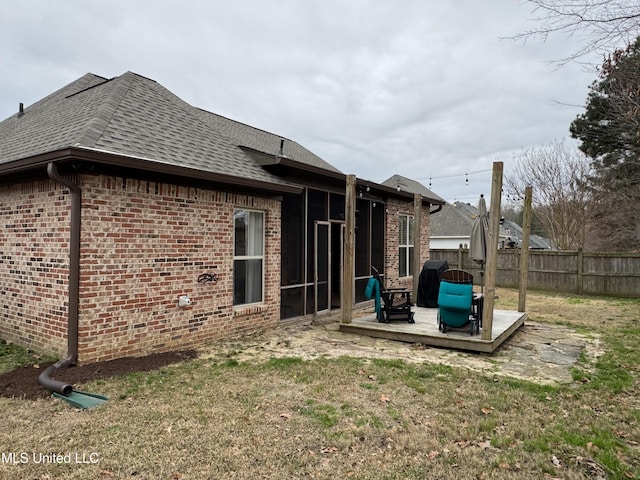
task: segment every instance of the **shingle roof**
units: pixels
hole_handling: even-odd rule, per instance
[[[523,235],[523,230],[521,226],[516,223],[506,219],[501,227],[501,231],[504,231],[506,235],[514,238],[519,245],[522,241]],[[552,244],[549,239],[536,235],[530,235],[529,242],[529,248],[534,249],[552,249]]]
[[[242,147],[247,147],[271,155],[282,155],[294,161],[326,170],[341,173],[342,172],[324,160],[294,141],[222,116],[205,110],[196,109],[196,113],[202,121],[226,137],[236,145]],[[280,152],[281,140],[284,140],[282,152]]]
[[[80,148],[144,159],[166,165],[172,165],[264,183],[286,186],[290,183],[262,168],[237,146],[245,143],[265,153],[277,153],[280,137],[203,111],[188,104],[153,80],[129,72],[109,80],[92,74],[87,74],[25,109],[23,114],[10,117],[0,123],[0,166],[21,159],[69,147]],[[294,142],[288,141],[291,154],[296,160],[336,172],[335,168]]]
[[[456,202],[453,204],[446,203],[441,211],[436,215],[431,216],[430,223],[430,233],[432,237],[451,237],[470,236],[472,227],[478,212],[477,208],[468,203],[460,202]],[[523,233],[522,227],[515,223],[506,219],[500,227],[500,237],[511,237],[519,243],[522,239]],[[531,235],[529,246],[532,249],[548,249],[552,248],[548,239],[535,235]]]
[[[86,89],[105,82],[104,78],[90,74],[86,75],[53,93],[25,109],[23,115],[17,114],[8,118],[0,123],[0,163],[6,163],[21,158],[27,157],[69,146],[79,143],[87,124],[91,119],[96,117],[95,111],[97,106],[86,98],[83,102],[73,95]],[[72,100],[65,100],[71,95]]]
[[[432,203],[442,204],[446,203],[444,199],[430,190],[419,182],[397,174],[382,182],[382,185],[388,186],[399,190],[416,194],[420,194],[424,197],[433,201]]]
[[[451,237],[470,236],[474,220],[471,216],[467,215],[450,203],[445,203],[441,211],[430,217],[430,235],[438,237],[443,236]]]

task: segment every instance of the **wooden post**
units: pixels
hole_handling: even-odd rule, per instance
[[[529,262],[529,245],[532,214],[532,187],[528,185],[525,189],[525,193],[523,219],[523,235],[521,247],[519,279],[519,297],[518,312],[525,312],[526,304],[526,295],[528,280]]]
[[[345,231],[343,261],[342,310],[342,323],[348,324],[351,323],[354,302],[355,264],[355,221],[356,199],[356,179],[355,175],[347,175],[346,180],[345,205]]]
[[[583,282],[584,278],[583,273],[583,251],[580,247],[577,252],[577,294],[583,294]]]
[[[414,221],[413,244],[414,245],[413,268],[412,298],[414,302],[417,301],[417,297],[419,282],[419,277],[421,270],[421,235],[422,213],[422,194],[414,194]]]
[[[493,162],[493,168],[492,185],[490,206],[489,237],[487,247],[487,259],[485,273],[485,287],[484,304],[482,326],[482,339],[489,341],[492,339],[492,331],[493,313],[496,288],[497,257],[499,240],[500,219],[501,211],[500,207],[502,190],[503,162]]]

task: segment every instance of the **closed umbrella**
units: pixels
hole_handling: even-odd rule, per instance
[[[480,264],[481,285],[483,291],[484,283],[484,266],[486,262],[487,254],[488,235],[489,229],[488,217],[485,199],[483,195],[481,195],[477,207],[478,212],[471,230],[469,255],[471,260],[479,264]]]

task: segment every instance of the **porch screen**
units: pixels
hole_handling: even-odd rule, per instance
[[[233,267],[234,305],[263,302],[263,289],[264,239],[264,212],[237,209],[234,213],[234,263]]]

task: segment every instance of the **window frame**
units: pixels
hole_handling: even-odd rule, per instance
[[[398,270],[398,278],[405,278],[413,276],[412,267],[412,257],[411,252],[414,251],[414,245],[413,230],[415,227],[415,219],[413,215],[405,214],[399,214],[398,237],[398,257],[399,261]],[[402,243],[403,236],[403,232],[406,237],[406,243]],[[401,274],[406,272],[406,276]],[[405,223],[402,219],[406,219]],[[403,267],[404,262],[404,272],[403,271]]]
[[[232,303],[234,308],[242,308],[247,306],[263,304],[265,296],[265,282],[266,274],[265,270],[266,262],[266,212],[262,210],[239,207],[235,207],[233,211],[233,248],[232,271],[233,283]],[[241,212],[246,212],[248,215],[247,231],[251,228],[251,214],[260,214],[262,221],[262,230],[260,239],[261,255],[237,255],[236,232],[236,215]],[[247,262],[253,260],[260,260],[260,299],[253,301],[247,301],[243,303],[236,303],[236,262]],[[245,278],[245,288],[247,283]],[[245,299],[247,295],[245,289]]]

